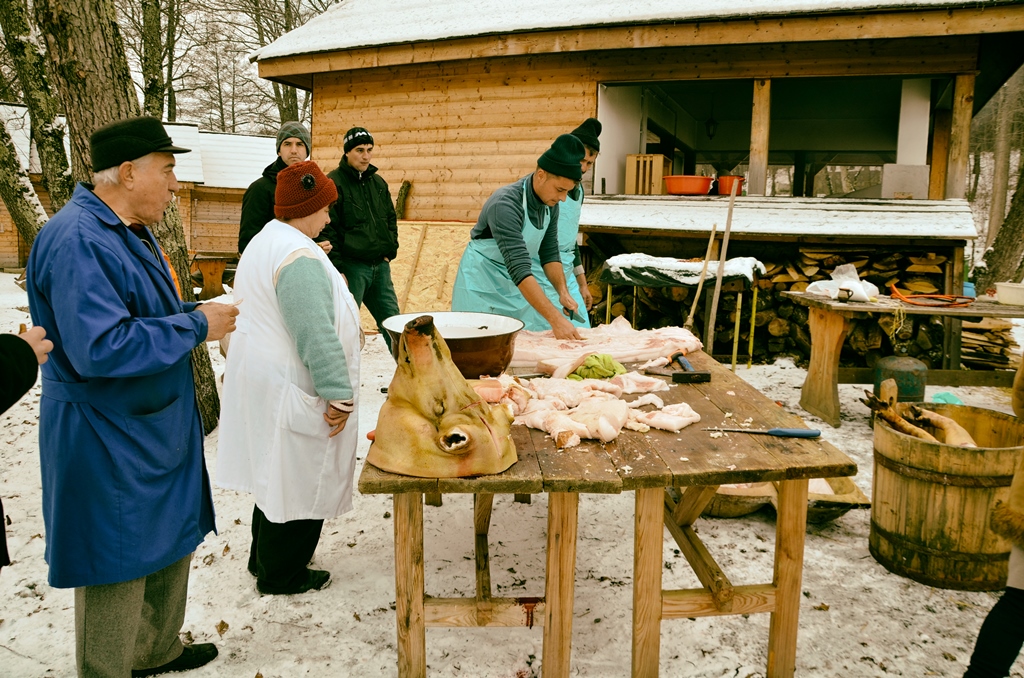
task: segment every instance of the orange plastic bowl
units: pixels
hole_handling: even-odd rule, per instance
[[[742,195],[742,187],[744,180],[744,176],[734,176],[726,175],[718,177],[718,193],[721,195],[730,195],[734,183],[738,184],[736,188],[736,195]]]
[[[712,177],[699,176],[693,175],[670,175],[664,177],[667,193],[675,195],[705,195],[709,193],[713,181]]]

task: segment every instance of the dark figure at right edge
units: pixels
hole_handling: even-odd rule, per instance
[[[1024,645],[1024,464],[1019,462],[1010,489],[1008,502],[997,502],[991,514],[990,525],[993,532],[1008,539],[1011,543],[1006,590],[988,614],[980,630],[965,678],[1006,678]],[[1015,375],[1012,391],[1012,406],[1017,417],[1024,417],[1024,363]]]
[[[398,243],[397,217],[387,183],[377,172],[378,168],[370,163],[374,146],[373,138],[365,128],[353,127],[344,136],[344,153],[338,167],[326,175],[336,184],[339,197],[331,211],[332,220],[328,228],[332,249],[328,257],[345,277],[350,291],[358,305],[365,304],[377,324],[378,329],[390,349],[392,340],[381,324],[387,318],[400,313],[398,302],[391,276],[390,263],[397,255]]]

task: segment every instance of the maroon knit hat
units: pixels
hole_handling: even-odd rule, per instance
[[[326,176],[314,161],[302,161],[278,171],[276,184],[274,214],[278,219],[293,219],[308,216],[335,202],[338,197],[337,189],[333,181]]]

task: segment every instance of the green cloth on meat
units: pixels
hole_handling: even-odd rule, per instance
[[[627,372],[626,368],[618,362],[609,354],[596,354],[588,357],[573,373],[569,374],[567,378],[572,380],[595,379],[607,379]]]

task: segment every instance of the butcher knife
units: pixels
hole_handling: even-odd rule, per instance
[[[807,438],[815,438],[820,437],[821,433],[819,430],[810,429],[790,428],[755,429],[739,428],[704,428],[703,431],[722,432],[733,432],[755,434],[763,434],[778,437]]]
[[[584,321],[583,317],[579,314],[577,310],[571,310],[566,307],[563,307],[563,313],[571,320],[575,322],[583,323]]]

